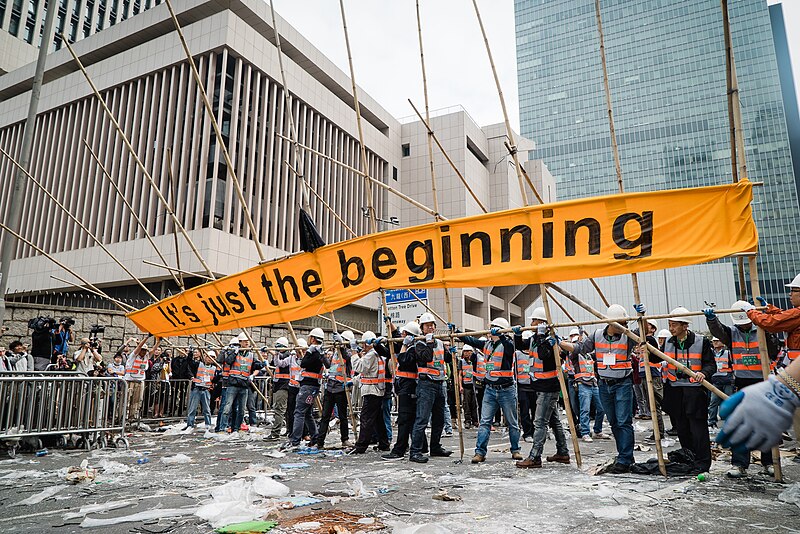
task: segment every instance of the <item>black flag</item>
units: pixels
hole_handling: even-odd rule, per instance
[[[299,215],[299,221],[300,243],[301,249],[305,252],[312,252],[316,249],[326,244],[324,240],[321,236],[310,216],[301,208]]]

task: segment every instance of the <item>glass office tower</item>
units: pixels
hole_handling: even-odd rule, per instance
[[[624,181],[627,191],[655,190],[731,183],[731,170],[723,30],[720,0],[605,0],[601,2],[609,77]],[[611,149],[593,0],[515,0],[515,7],[521,134],[538,144],[531,158],[544,160],[557,182],[558,198],[565,199],[616,193],[617,187]],[[730,7],[734,51],[742,108],[749,179],[765,184],[756,188],[753,206],[760,237],[759,269],[763,291],[774,304],[788,305],[784,284],[800,272],[797,239],[800,217],[768,9],[766,0],[731,0]],[[704,229],[685,238],[702,240]]]

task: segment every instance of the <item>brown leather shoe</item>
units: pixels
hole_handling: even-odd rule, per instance
[[[472,459],[471,462],[472,464],[476,464],[480,463],[485,462],[485,456],[479,455],[480,454],[475,454]]]
[[[564,464],[570,464],[570,457],[567,455],[560,455],[556,454],[551,456],[546,457],[547,462],[556,462]]]
[[[516,462],[515,464],[517,468],[542,468],[542,463],[540,458],[534,458],[536,459],[528,458],[524,459],[526,460]]]
[[[513,452],[511,457],[512,457],[513,460],[523,460],[523,457],[519,451],[515,451],[517,452]]]

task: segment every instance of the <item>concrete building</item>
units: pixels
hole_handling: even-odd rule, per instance
[[[731,173],[723,30],[720,3],[715,0],[664,2],[601,2],[609,78],[625,188],[631,191],[669,189],[731,183]],[[594,2],[517,0],[515,4],[521,133],[537,143],[532,157],[546,162],[558,185],[559,198],[566,199],[617,193],[617,185],[611,149]],[[763,294],[776,305],[788,305],[784,284],[800,271],[800,251],[795,237],[800,215],[769,14],[765,0],[743,0],[730,3],[733,45],[740,91],[749,178],[765,185],[754,190],[753,211],[759,231],[759,269]],[[722,278],[735,283],[723,296],[713,294],[720,281],[717,265],[695,266],[660,276],[681,276],[670,287],[670,302],[696,309],[705,301],[718,298],[717,304],[731,304],[739,290],[734,261],[723,261],[732,274]],[[630,307],[633,297],[622,292],[607,296]],[[581,296],[597,298],[589,287]],[[653,313],[670,311],[651,304]],[[686,239],[702,239],[702,228],[697,234]]]
[[[507,139],[505,127],[503,123],[480,127],[462,107],[438,110],[431,115],[431,128],[475,194],[489,211],[498,211],[522,207],[517,175],[513,161],[504,144]],[[455,324],[462,328],[476,330],[484,329],[491,318],[502,316],[508,318],[513,325],[523,321],[524,310],[539,295],[538,286],[521,286],[451,289],[450,294]],[[429,206],[434,206],[427,140],[427,130],[421,121],[412,119],[402,125],[402,154],[400,187],[402,192]],[[435,144],[433,148],[439,211],[447,219],[481,214],[482,210]],[[547,202],[555,200],[555,184],[546,167],[541,162],[527,161],[527,155],[534,147],[533,143],[517,135],[519,154],[535,186]],[[404,227],[432,222],[433,216],[405,203],[401,208],[401,220]],[[429,302],[434,309],[445,311],[444,290],[430,290]],[[533,194],[528,190],[529,201],[535,202]]]

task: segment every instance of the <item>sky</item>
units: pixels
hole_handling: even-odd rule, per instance
[[[427,0],[420,3],[430,110],[462,105],[479,125],[487,125],[503,121],[499,98],[473,6],[471,0]],[[415,6],[413,0],[344,0],[356,80],[360,86],[397,118],[414,115],[408,98],[422,111],[423,95]],[[337,0],[273,0],[276,11],[345,72],[349,72],[339,5]],[[519,124],[513,0],[478,0],[512,126],[518,131]],[[768,4],[783,3],[796,89],[800,93],[800,25],[791,21],[800,21],[800,0],[768,0]]]

